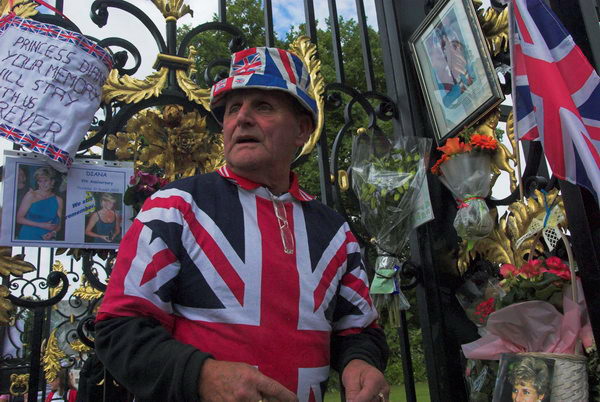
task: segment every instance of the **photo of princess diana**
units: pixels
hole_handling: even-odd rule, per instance
[[[95,203],[95,208],[88,213],[85,220],[85,243],[118,243],[122,236],[122,195],[117,193],[95,192],[91,193]]]
[[[15,203],[16,208],[15,215],[14,236],[16,240],[39,241],[51,241],[64,240],[65,191],[66,183],[65,175],[47,166],[39,165],[17,164]]]

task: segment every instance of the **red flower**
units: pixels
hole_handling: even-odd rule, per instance
[[[526,278],[531,278],[540,275],[542,272],[542,262],[543,261],[535,259],[537,260],[532,260],[522,265],[519,273],[522,275]]]
[[[432,166],[431,171],[433,174],[440,175],[441,173],[440,168],[442,164],[450,158],[447,154],[442,154],[441,158],[437,160],[433,167]]]
[[[498,144],[497,140],[489,136],[479,134],[475,134],[471,136],[470,144],[474,147],[485,149],[495,150],[497,148]]]
[[[444,146],[436,148],[441,151],[445,154],[449,156],[462,153],[468,152],[472,149],[471,145],[463,143],[459,137],[452,137],[454,138],[449,138],[446,142]]]
[[[495,299],[492,297],[482,302],[478,305],[476,307],[475,311],[475,315],[478,316],[480,323],[483,323],[488,316],[493,312],[495,311]]]
[[[503,264],[500,268],[500,273],[504,278],[517,275],[519,273],[517,268],[514,265],[510,264]]]

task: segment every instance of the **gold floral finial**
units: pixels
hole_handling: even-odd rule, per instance
[[[160,10],[163,15],[167,20],[172,19],[176,20],[182,17],[187,14],[193,15],[193,10],[182,0],[152,0],[152,3]]]

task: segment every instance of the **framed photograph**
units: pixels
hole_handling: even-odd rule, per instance
[[[123,203],[123,196],[128,187],[129,180],[133,173],[132,163],[94,160],[77,160],[71,167],[68,173],[61,173],[46,164],[43,158],[31,152],[5,151],[2,204],[0,231],[0,245],[9,246],[62,247],[117,249],[123,235],[130,225],[133,212],[131,207]]]
[[[494,69],[488,49],[471,0],[439,0],[421,25],[409,39],[409,43],[432,124],[436,140],[439,145],[447,138],[455,135],[472,124],[486,113],[503,101],[504,97],[502,93],[498,77]]]
[[[492,402],[515,402],[536,401],[543,402],[551,400],[551,392],[552,388],[555,363],[553,359],[546,358],[535,355],[521,354],[522,355],[510,354],[502,354],[500,361],[498,373]]]

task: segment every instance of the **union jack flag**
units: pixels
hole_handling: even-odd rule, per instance
[[[262,59],[260,54],[254,49],[248,49],[254,51],[254,53],[249,53],[239,52],[234,60],[231,67],[232,75],[236,75],[251,74],[253,73],[262,66]]]
[[[176,339],[210,353],[219,360],[242,361],[257,367],[262,373],[280,382],[298,395],[301,402],[322,400],[321,386],[328,377],[331,332],[341,335],[356,333],[370,326],[378,316],[368,294],[368,283],[358,244],[343,219],[301,191],[295,178],[289,192],[281,197],[295,242],[293,255],[285,253],[281,243],[279,220],[275,213],[272,197],[266,189],[224,168],[215,173],[193,177],[176,182],[156,193],[146,203],[123,239],[108,289],[97,320],[118,316],[153,316],[170,330]]]
[[[513,80],[513,96],[517,136],[521,139],[541,141],[551,169],[557,177],[588,188],[598,198],[600,191],[600,79],[570,35],[558,19],[542,0],[513,0],[511,8],[511,21]]]

